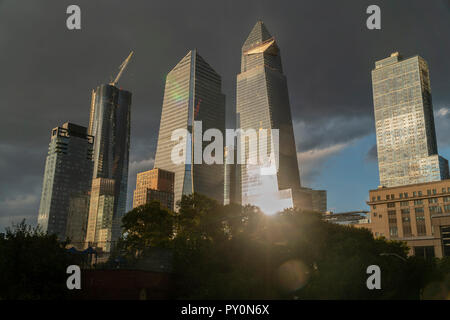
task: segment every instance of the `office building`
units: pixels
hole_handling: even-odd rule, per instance
[[[429,69],[425,60],[419,56],[404,58],[396,52],[389,57],[375,62],[375,68],[372,73],[373,96],[380,181],[380,185],[386,187],[393,187],[435,181],[448,178],[448,161],[438,155],[432,101]]]
[[[250,204],[260,207],[263,212],[270,214],[295,206],[304,208],[311,205],[310,193],[300,190],[300,179],[286,78],[283,72],[279,48],[275,39],[268,31],[262,21],[258,21],[243,44],[241,55],[241,71],[237,76],[237,96],[236,107],[238,122],[237,126],[241,129],[241,134],[238,138],[241,155],[244,159],[240,167],[242,204]],[[262,132],[262,128],[268,135],[258,141],[258,148],[251,148],[247,135],[248,131]],[[262,149],[267,153],[262,158],[258,155]],[[304,204],[304,198],[309,198],[309,204]]]
[[[57,234],[60,240],[66,240],[66,238],[75,236],[72,232],[67,233],[67,228],[76,223],[82,227],[72,241],[78,241],[84,237],[83,231],[86,221],[88,206],[88,195],[90,190],[93,166],[93,146],[94,140],[92,136],[88,134],[86,128],[72,123],[66,122],[61,127],[57,127],[52,130],[48,153],[46,160],[42,192],[38,218],[38,223],[43,230],[51,234]]]
[[[133,199],[133,208],[143,205],[152,201],[159,201],[162,206],[172,211],[174,210],[174,189],[175,173],[157,168],[137,174],[136,187]]]
[[[168,74],[166,80],[161,118],[155,161],[155,167],[175,173],[174,188],[174,202],[177,203],[185,195],[196,193],[202,194],[223,203],[224,192],[223,187],[223,157],[218,164],[206,164],[202,159],[202,152],[210,142],[202,142],[203,133],[210,129],[218,129],[223,136],[225,125],[225,97],[221,91],[221,78],[202,57],[198,54],[197,50],[190,50]],[[188,133],[184,139],[185,149],[176,155],[182,158],[183,162],[175,162],[172,153],[180,141],[172,140],[172,135],[179,129],[184,129]],[[220,153],[224,153],[221,145]]]

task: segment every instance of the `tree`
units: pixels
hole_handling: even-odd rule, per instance
[[[50,235],[44,232],[38,227],[34,228],[29,225],[24,220],[20,223],[15,225],[11,228],[7,228],[4,236],[0,238],[0,299],[61,299],[66,298],[69,294],[66,285],[67,274],[65,269],[72,264],[77,264],[76,257],[72,256],[65,248],[65,243],[60,243],[55,235]]]

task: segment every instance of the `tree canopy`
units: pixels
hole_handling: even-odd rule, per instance
[[[120,247],[123,256],[133,257],[135,261],[145,257],[145,247],[163,247],[173,251],[173,271],[176,277],[176,293],[178,298],[199,299],[419,299],[426,285],[431,282],[440,280],[446,268],[439,269],[434,261],[407,256],[408,249],[405,243],[373,237],[369,230],[333,224],[323,221],[320,214],[304,210],[290,209],[271,216],[263,213],[256,207],[232,204],[224,206],[213,200],[198,194],[182,197],[177,214],[160,208],[156,202],[132,210],[123,219],[125,232]],[[366,271],[369,265],[378,265],[381,270],[381,290],[367,290],[366,281],[369,276]]]

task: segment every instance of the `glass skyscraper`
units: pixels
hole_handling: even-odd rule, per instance
[[[243,44],[241,55],[241,72],[237,76],[237,127],[241,129],[242,134],[239,139],[242,152],[241,156],[246,158],[240,166],[241,180],[242,204],[250,204],[258,206],[266,213],[274,213],[290,207],[306,207],[301,198],[308,195],[301,190],[300,180],[294,135],[288,94],[287,81],[283,71],[279,48],[276,41],[268,31],[262,21],[258,21]],[[261,131],[262,128],[267,130],[267,138],[259,139],[258,150],[267,150],[267,155],[271,155],[272,149],[276,159],[276,166],[273,162],[267,163],[258,157],[257,163],[249,163],[249,159],[256,156],[247,142],[247,137],[243,134],[248,130]],[[277,139],[273,129],[279,130]],[[310,198],[307,205],[311,205]]]
[[[68,122],[52,130],[48,154],[46,160],[44,178],[41,198],[38,219],[38,223],[44,230],[51,234],[57,234],[60,240],[64,240],[69,236],[73,242],[83,241],[85,235],[88,206],[88,195],[90,190],[93,166],[93,159],[92,155],[94,138],[87,134],[87,128]],[[75,224],[79,226],[76,236],[72,231]]]
[[[380,183],[381,186],[390,187],[435,181],[448,178],[449,172],[447,160],[438,155],[432,103],[429,69],[425,60],[419,56],[415,56],[405,59],[397,53],[393,53],[390,57],[375,62],[375,68],[372,72],[373,95]]]
[[[196,150],[202,150],[211,142],[203,142],[201,146],[197,145],[195,137],[200,138],[203,132],[211,128],[220,130],[223,135],[225,126],[225,97],[221,91],[221,78],[202,57],[198,54],[197,50],[191,50],[186,55],[168,74],[166,80],[159,133],[154,167],[175,173],[174,192],[174,202],[179,201],[184,194],[201,193],[222,203],[224,195],[223,186],[223,164],[208,164],[202,163],[195,164],[193,160]],[[172,133],[178,129],[185,129],[189,134],[186,140],[186,152],[181,155],[184,159],[184,163],[173,163],[172,152],[179,141],[172,141]],[[195,126],[194,121],[202,121],[202,130]]]
[[[120,89],[112,85],[104,84],[93,90],[89,126],[89,134],[95,137],[94,148],[94,160],[93,179],[101,178],[114,180],[114,190],[113,195],[114,199],[111,239],[113,241],[117,240],[120,235],[120,231],[121,219],[125,213],[126,207],[129,156],[130,138],[130,124],[131,92]],[[96,210],[90,210],[92,214]],[[90,216],[89,220],[93,221]]]

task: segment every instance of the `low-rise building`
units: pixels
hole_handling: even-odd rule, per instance
[[[383,187],[369,191],[369,199],[367,203],[370,207],[369,222],[365,224],[359,224],[358,227],[365,227],[371,230],[375,237],[383,236],[387,239],[405,241],[411,249],[411,254],[430,257],[431,256],[439,257],[450,256],[450,179],[445,180],[387,188]]]

